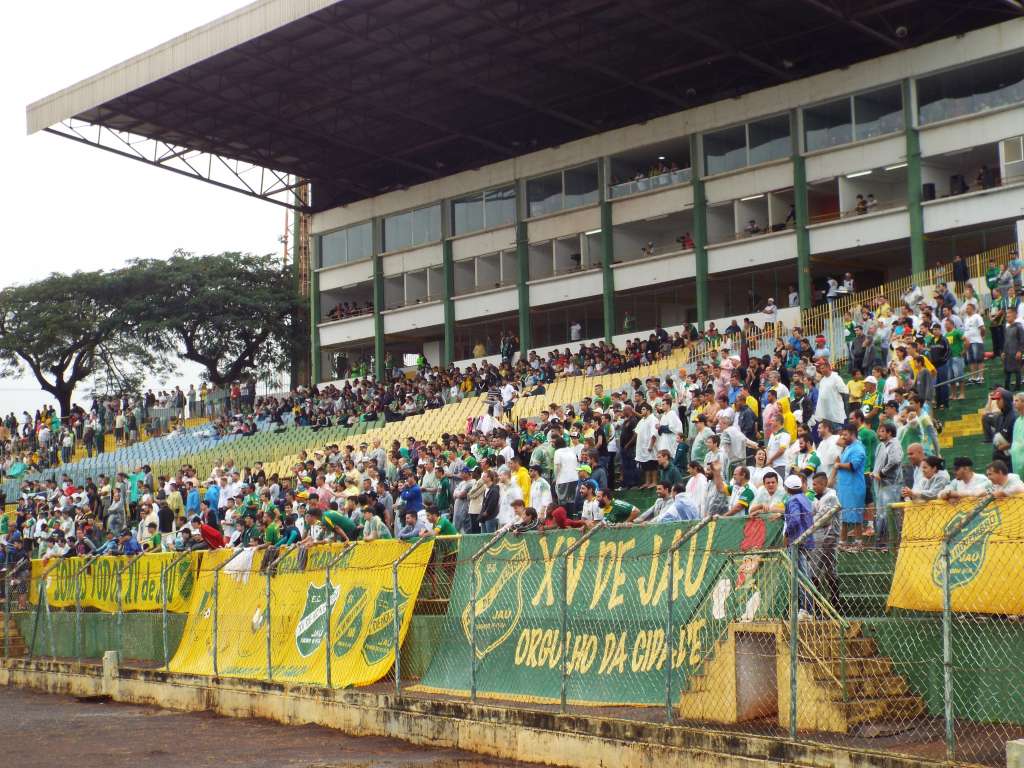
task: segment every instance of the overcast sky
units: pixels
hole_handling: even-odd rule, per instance
[[[3,222],[0,285],[29,282],[50,272],[115,268],[134,258],[167,258],[178,247],[200,254],[236,250],[264,253],[280,251],[279,237],[284,233],[284,209],[46,133],[26,135],[26,105],[245,5],[245,0],[178,0],[172,7],[112,0],[40,0],[32,3],[14,2],[0,4],[0,27],[5,31],[0,48],[0,71],[6,72],[0,91],[0,144],[5,148],[5,178],[0,195]],[[0,412],[34,410],[50,399],[30,380],[0,380]],[[184,379],[196,379],[195,367],[182,371]],[[78,391],[76,400],[83,401],[86,393]]]

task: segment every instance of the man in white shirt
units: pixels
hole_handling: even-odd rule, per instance
[[[1011,473],[1006,463],[1000,460],[994,460],[986,470],[986,475],[991,485],[992,495],[996,498],[1007,498],[1024,494],[1024,483],[1016,473]]]
[[[963,498],[979,497],[988,493],[992,490],[992,485],[988,478],[973,472],[973,461],[968,457],[956,457],[954,464],[955,479],[943,490],[939,493],[938,498],[953,502]]]
[[[657,470],[656,458],[657,454],[656,442],[658,437],[659,420],[653,413],[650,405],[644,401],[639,407],[640,421],[635,430],[636,440],[635,461],[643,473],[643,483],[640,488],[650,489],[655,487]]]
[[[973,304],[969,303],[966,307],[963,322],[964,338],[969,366],[974,375],[968,378],[968,383],[984,383],[984,346],[985,322],[983,317],[977,311]]]
[[[659,417],[658,436],[656,443],[656,450],[668,450],[674,457],[677,441],[677,434],[682,431],[683,427],[676,408],[674,408],[671,396],[666,394],[658,406]]]
[[[581,514],[581,518],[589,527],[598,522],[604,520],[604,515],[593,486],[589,483],[584,483],[580,489],[580,494],[583,500]]]
[[[844,423],[846,415],[842,396],[849,394],[845,383],[839,374],[833,370],[830,361],[826,358],[820,358],[815,361],[820,378],[818,385],[818,398],[814,414],[811,421],[811,425],[819,424],[823,421],[830,421],[834,432]]]
[[[774,428],[766,446],[767,463],[775,469],[780,478],[785,478],[787,467],[786,451],[790,444],[791,440],[790,436],[783,427],[783,418],[781,414],[776,414],[773,420]]]
[[[576,452],[572,447],[567,445],[564,438],[560,437],[555,440],[555,450],[553,458],[555,489],[558,502],[563,505],[570,505],[575,495],[578,478],[578,461]]]
[[[536,465],[532,465],[529,469],[529,473],[531,478],[529,506],[534,508],[538,512],[538,517],[542,522],[546,517],[549,509],[552,505],[553,501],[550,484],[541,476],[541,468]]]
[[[773,516],[781,516],[784,511],[788,493],[783,489],[779,476],[773,471],[768,471],[763,477],[763,485],[756,491],[748,512],[752,516],[761,515],[766,517]]]
[[[819,470],[827,476],[831,476],[831,471],[841,455],[842,449],[839,443],[839,437],[835,432],[831,422],[826,420],[818,424],[819,443],[815,449],[819,462]]]

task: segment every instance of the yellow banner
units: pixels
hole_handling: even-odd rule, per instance
[[[39,595],[39,581],[46,572],[46,592],[48,605],[59,608],[74,607],[76,587],[83,607],[108,612],[117,612],[119,589],[122,609],[126,611],[153,611],[162,609],[161,574],[166,568],[167,609],[173,612],[188,612],[197,568],[202,553],[193,553],[171,566],[177,555],[173,553],[148,554],[133,560],[123,556],[105,556],[94,559],[81,574],[85,558],[75,557],[48,561],[32,560],[32,586],[29,592],[30,603],[37,604]]]
[[[951,604],[954,611],[1017,615],[1024,615],[1024,594],[1019,587],[1024,581],[1024,498],[994,500],[952,539],[950,547],[950,568]],[[905,508],[902,538],[887,607],[924,611],[942,611],[944,568],[941,543],[947,532],[954,530],[977,505],[981,499],[964,499],[957,506],[941,501],[912,505]]]
[[[214,675],[213,638],[216,630],[217,675],[327,685],[327,649],[330,645],[331,686],[340,687],[373,684],[387,673],[394,661],[394,626],[392,564],[410,546],[394,540],[361,542],[347,550],[344,544],[318,546],[301,557],[297,551],[287,556],[269,579],[261,569],[261,552],[248,562],[231,561],[215,579],[212,569],[232,554],[216,552],[202,566],[193,604],[180,643],[170,665],[171,672],[206,675]],[[427,541],[399,566],[398,581],[399,641],[405,637],[433,545]],[[331,570],[328,582],[326,564],[343,553],[347,553]]]

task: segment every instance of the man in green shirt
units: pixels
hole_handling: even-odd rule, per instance
[[[265,543],[272,546],[276,546],[281,538],[280,523],[276,512],[268,517],[264,538]]]
[[[603,410],[607,411],[611,406],[612,401],[610,396],[606,395],[602,384],[596,384],[594,388],[593,405],[600,405]]]
[[[673,461],[672,455],[666,450],[660,450],[657,455],[658,467],[658,482],[666,483],[671,487],[684,482],[682,473]]]
[[[356,525],[348,515],[343,512],[332,509],[328,509],[323,512],[322,517],[323,523],[325,528],[333,532],[335,538],[347,542],[355,538],[356,534]]]
[[[750,472],[746,466],[737,466],[733,472],[733,483],[725,487],[730,497],[728,515],[747,515],[755,496],[755,490],[750,483]]]
[[[379,517],[375,515],[372,507],[368,505],[363,510],[364,521],[362,535],[363,541],[371,541],[381,539],[391,539],[392,535],[383,521]]]
[[[995,260],[992,260],[985,274],[986,283],[990,291],[993,292],[998,286],[1000,275],[1002,271],[1000,267],[996,264]]]
[[[456,536],[458,533],[453,525],[446,515],[441,514],[440,510],[435,506],[427,507],[427,516],[432,528],[433,535],[442,536]]]
[[[876,433],[865,424],[864,414],[859,411],[853,411],[850,415],[850,421],[854,423],[857,427],[858,440],[863,444],[868,458],[865,468],[871,467],[872,471],[875,453],[878,443],[878,439]],[[870,472],[865,472],[865,474],[870,474]]]
[[[641,510],[626,501],[613,499],[609,489],[605,489],[598,492],[598,502],[601,508],[604,519],[613,524],[631,522],[640,515]]]

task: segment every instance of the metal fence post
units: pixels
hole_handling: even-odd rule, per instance
[[[125,567],[119,567],[116,573],[116,587],[117,599],[116,604],[117,610],[115,620],[116,644],[118,652],[123,655],[123,617],[122,574]]]
[[[74,635],[75,653],[78,663],[82,664],[81,611],[81,578],[83,569],[79,568],[76,572],[75,577],[75,631]]]
[[[219,676],[218,661],[219,587],[219,576],[222,569],[230,563],[246,550],[238,549],[226,560],[214,567],[213,598],[212,635],[212,659],[213,673],[214,677]]]
[[[798,703],[797,705],[798,685],[797,677],[798,671],[798,648],[799,614],[798,602],[799,590],[799,544],[793,543],[790,547],[790,558],[791,579],[789,601],[790,657],[789,662],[790,692],[789,735],[791,739],[796,739],[797,733]]]
[[[477,665],[476,642],[476,615],[478,584],[477,568],[479,559],[508,533],[510,529],[505,529],[495,535],[474,554],[471,560],[471,608],[470,615],[471,657],[470,674],[471,678],[470,695],[471,701],[475,703],[477,699]]]
[[[11,621],[10,604],[12,598],[11,591],[11,575],[9,570],[4,569],[4,646],[4,658],[10,658],[10,625]]]
[[[266,635],[266,653],[267,675],[268,682],[273,680],[272,649],[271,593],[271,575],[269,566],[265,576],[265,597],[266,607],[265,611]]]
[[[603,519],[586,532],[568,547],[563,555],[563,562],[561,586],[561,617],[560,640],[561,649],[560,660],[560,711],[564,713],[567,711],[567,686],[569,673],[568,664],[569,645],[567,641],[568,629],[568,561],[569,556],[576,551],[599,530],[607,525]]]
[[[674,620],[674,612],[675,556],[681,547],[702,531],[706,527],[720,518],[717,514],[703,519],[683,533],[679,540],[674,543],[667,551],[669,574],[667,597],[666,637],[666,649],[667,653],[665,689],[666,695],[666,722],[671,723],[674,719],[672,681],[673,677],[674,635],[675,631]]]
[[[431,537],[420,537],[395,560],[392,565],[392,598],[394,643],[395,655],[394,668],[396,697],[401,696],[401,660],[400,637],[401,621],[399,617],[399,587],[398,570],[401,563],[408,557],[422,544],[431,539]]]
[[[941,545],[941,555],[943,567],[943,581],[942,585],[943,599],[942,626],[943,678],[943,694],[945,729],[946,755],[949,761],[954,761],[956,748],[953,679],[952,622],[952,587],[950,580],[951,543],[994,499],[989,494],[944,533]]]
[[[955,740],[953,694],[952,622],[950,573],[950,563],[951,559],[949,539],[944,537],[941,550],[943,573],[942,651],[943,655],[943,693],[946,753],[947,760],[951,761],[955,759]]]
[[[165,670],[169,668],[168,629],[167,602],[167,566],[165,565],[161,570],[160,582],[161,594],[161,622],[163,665]]]
[[[346,556],[355,545],[355,542],[350,542],[337,556],[327,562],[326,569],[327,609],[326,638],[325,671],[326,687],[333,688],[332,665],[331,655],[332,651],[332,623],[331,619],[333,608],[333,591],[331,587],[331,570],[336,565]],[[269,591],[267,596],[269,605]]]

